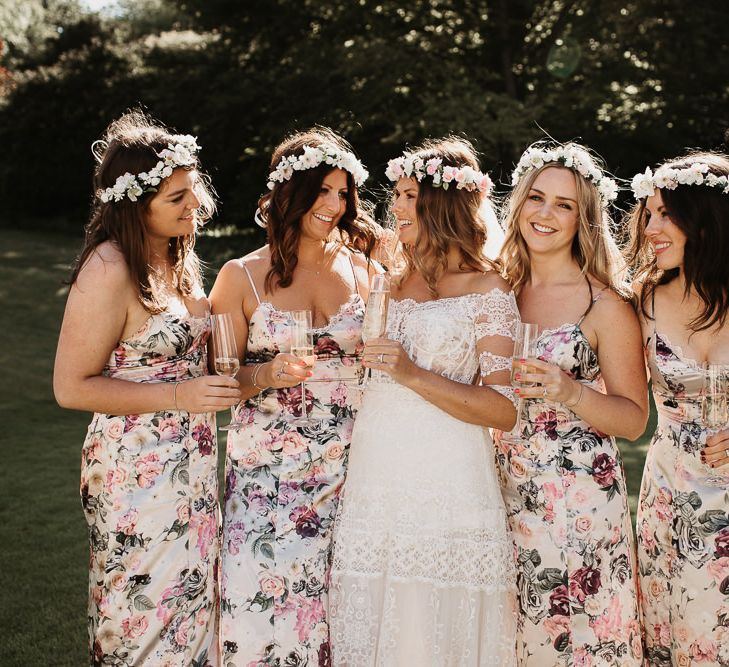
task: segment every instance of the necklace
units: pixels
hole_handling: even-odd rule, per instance
[[[306,272],[312,273],[316,275],[320,275],[321,271],[325,268],[336,255],[336,252],[338,248],[338,244],[335,243],[333,253],[329,253],[327,248],[328,242],[324,244],[322,258],[314,264],[317,268],[314,269],[305,267],[298,261],[296,268]]]

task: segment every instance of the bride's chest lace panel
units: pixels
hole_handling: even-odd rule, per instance
[[[518,314],[514,295],[495,288],[486,294],[470,294],[417,303],[413,299],[391,300],[388,318],[388,337],[400,342],[411,359],[420,367],[440,374],[456,381],[470,383],[475,378],[479,368],[479,351],[477,347],[480,340],[488,336],[499,336],[514,337],[514,327]]]

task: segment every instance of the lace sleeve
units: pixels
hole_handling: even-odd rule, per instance
[[[477,339],[476,344],[483,384],[492,385],[499,385],[504,388],[510,388],[510,369],[513,352],[515,331],[519,316],[514,293],[495,288],[484,295],[479,301],[474,317],[476,335]]]

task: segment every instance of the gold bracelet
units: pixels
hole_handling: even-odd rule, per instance
[[[259,394],[266,389],[258,385],[256,381],[258,373],[260,369],[264,364],[262,363],[258,363],[252,373],[251,378],[252,383],[255,388],[259,390]]]
[[[174,386],[173,393],[173,397],[175,409],[175,411],[179,411],[178,405],[177,402],[177,389],[180,383],[180,381],[176,381]]]
[[[581,402],[583,396],[584,388],[584,384],[580,383],[579,382],[580,390],[579,395],[576,401],[572,404],[564,403],[565,406],[571,409],[578,406],[577,405]]]

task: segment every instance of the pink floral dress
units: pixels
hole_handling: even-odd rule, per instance
[[[680,349],[671,345],[655,328],[647,343],[647,354],[658,417],[658,425],[648,451],[641,487],[637,519],[639,571],[648,664],[658,666],[705,664],[728,666],[729,662],[729,471],[725,468],[713,469],[700,461],[700,453],[708,433],[701,423],[701,395],[704,371],[696,362],[683,356]]]
[[[361,332],[364,315],[364,301],[355,292],[326,326],[313,331],[317,359],[313,377],[305,383],[307,414],[316,420],[309,426],[295,426],[289,420],[301,415],[301,386],[264,392],[259,407],[255,397],[243,403],[237,417],[247,425],[228,434],[223,543],[222,630],[225,667],[292,666],[331,665],[328,617],[328,586],[332,530],[346,468],[354,420],[360,400],[358,356],[362,349]],[[246,363],[262,362],[289,348],[288,315],[261,299],[250,320]]]
[[[89,628],[92,665],[168,667],[209,666],[219,665],[218,602],[219,518],[216,432],[213,414],[193,414],[183,411],[161,411],[153,413],[121,416],[95,413],[88,430],[82,453],[81,494],[90,536]],[[102,373],[107,376],[132,382],[173,382],[206,374],[206,343],[210,331],[209,318],[164,312],[150,316],[139,332],[118,344]]]
[[[497,456],[502,478],[502,490],[516,546],[520,615],[517,631],[517,664],[538,667],[557,665],[593,666],[612,665],[641,665],[642,655],[633,536],[622,464],[615,440],[597,431],[564,406],[540,400],[526,400],[521,438],[513,432],[497,434]],[[581,329],[581,321],[544,331],[537,344],[540,359],[554,363],[577,380],[599,390],[603,388],[597,356]]]

